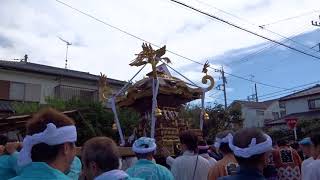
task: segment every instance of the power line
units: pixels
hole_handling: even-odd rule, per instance
[[[161,47],[144,39],[126,31],[119,28],[97,18],[87,13],[73,7],[59,0],[57,0],[55,1],[61,4],[78,12],[79,13],[91,18],[105,25],[121,32],[139,40],[150,44],[156,47]],[[275,88],[282,89],[286,89],[281,87],[280,87],[264,83],[247,79],[247,78],[236,75],[229,73],[225,72],[225,74],[244,80],[256,83],[262,85]],[[204,64],[195,60],[189,58],[185,56],[179,54],[170,50],[167,50],[167,52],[168,52],[182,58],[192,62],[203,66]],[[220,70],[215,68],[209,67],[209,68],[214,70],[216,71],[220,71]]]
[[[232,65],[236,63],[247,62],[251,57],[256,56],[267,51],[277,47],[281,45],[277,44],[274,44],[271,42],[268,43],[270,44],[266,44],[268,45],[254,52],[247,55],[246,55],[240,59],[226,64],[228,66]],[[301,33],[297,33],[291,36],[292,38],[296,36],[298,36],[304,33],[305,32],[299,32]],[[285,40],[282,42],[286,42],[289,40]]]
[[[239,26],[223,19],[208,13],[198,9],[186,4],[179,1],[173,0],[169,0],[175,3],[188,8],[202,14],[207,16],[213,19],[215,19],[229,25],[246,32],[262,38],[280,45],[285,47],[287,48],[303,54],[317,59],[320,60],[320,57],[314,55],[303,51],[298,49],[294,47],[292,47],[283,43],[269,38],[262,35],[256,33],[252,31],[245,28]]]
[[[216,7],[212,5],[199,0],[194,0],[200,3],[213,8],[219,11],[229,15],[236,18],[249,24],[255,26],[259,27],[261,29],[276,35],[280,37],[293,42],[310,50],[310,49],[318,53],[320,52],[314,50],[306,45],[283,35],[269,29],[268,29],[263,25],[258,25],[244,18],[238,16],[226,11]]]
[[[275,21],[262,25],[260,26],[267,26],[278,23],[290,20],[304,16],[314,13],[319,12],[320,10],[312,10],[314,11],[310,11],[303,13],[302,14],[291,17],[289,17]]]
[[[297,86],[290,88],[287,90],[283,90],[270,93],[269,93],[259,96],[258,97],[262,99],[270,98],[276,96],[278,96],[282,94],[291,93],[295,91],[297,91],[298,88],[309,86],[314,85],[320,83],[319,79],[318,81],[313,82]],[[285,92],[288,91],[290,92]]]

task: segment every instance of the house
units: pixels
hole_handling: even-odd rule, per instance
[[[270,127],[272,127],[272,129],[281,129],[286,128],[286,121],[290,119],[294,119],[298,121],[304,120],[319,119],[320,119],[320,85],[316,85],[301,91],[299,91],[283,97],[279,99],[279,104],[280,110],[283,115],[282,117],[276,120],[268,122],[266,125]]]
[[[80,98],[84,100],[97,101],[99,92],[98,81],[100,76],[94,75],[89,73],[55,67],[28,62],[26,57],[24,60],[19,61],[12,61],[0,60],[0,114],[14,111],[10,105],[13,102],[33,102],[42,104],[46,104],[46,97],[54,97],[66,100],[73,98]],[[126,82],[108,78],[107,81],[110,88],[113,93],[119,90]]]
[[[236,106],[241,107],[242,117],[244,119],[243,123],[243,127],[264,127],[265,122],[268,121],[272,120],[279,119],[280,115],[280,113],[279,104],[277,100],[271,100],[262,102],[244,101],[236,100],[231,104],[229,108],[234,107]]]

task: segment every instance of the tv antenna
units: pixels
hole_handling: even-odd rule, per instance
[[[66,43],[66,54],[65,65],[65,69],[67,69],[68,57],[68,46],[72,45],[72,43],[65,40],[60,37],[58,37],[59,39],[65,43]]]

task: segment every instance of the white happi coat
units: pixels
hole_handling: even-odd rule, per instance
[[[209,170],[210,166],[209,161],[199,155],[192,153],[194,152],[187,151],[185,152],[184,152],[182,156],[180,156],[175,159],[174,159],[173,163],[171,167],[171,171],[175,179],[176,180],[207,180]]]
[[[301,180],[319,180],[320,178],[320,159],[318,159],[316,160],[311,161],[306,165],[305,172],[304,174],[303,172],[303,179]]]

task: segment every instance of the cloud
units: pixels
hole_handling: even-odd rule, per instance
[[[20,0],[1,1],[0,12],[1,19],[0,26],[0,38],[8,40],[0,46],[1,58],[13,59],[22,57],[27,53],[31,62],[41,63],[60,67],[64,67],[65,51],[65,44],[56,37],[60,36],[74,43],[70,46],[68,59],[70,68],[96,74],[103,72],[109,77],[124,80],[131,78],[139,68],[128,66],[129,62],[135,58],[135,54],[141,51],[141,41],[85,16],[54,1]],[[209,59],[213,67],[219,68],[223,64],[238,59],[248,53],[264,47],[266,41],[262,39],[177,5],[167,0],[141,0],[137,1],[127,0],[93,0],[89,1],[83,0],[61,0],[101,20],[158,45],[167,45],[167,49],[197,61],[204,62]],[[232,13],[257,24],[265,24],[284,17],[300,14],[320,6],[320,2],[316,0],[253,0],[242,0],[232,1],[218,0],[214,2],[207,0],[201,0]],[[311,31],[316,28],[310,25],[310,18],[317,18],[317,13],[267,27],[274,31],[287,36],[298,33]],[[280,40],[281,37],[265,31],[248,23],[193,0],[185,0],[184,2],[236,24],[274,39]],[[171,59],[175,68],[183,72],[194,81],[200,79],[202,67],[173,54],[165,54]],[[236,72],[240,70],[232,66],[225,67],[227,72]],[[142,77],[145,73],[150,71],[149,65],[138,78]],[[231,83],[241,86],[244,82],[237,82],[231,79]],[[254,73],[256,70],[247,70],[246,73]],[[307,45],[312,44],[313,40],[308,39]],[[220,76],[211,71],[215,77]]]

